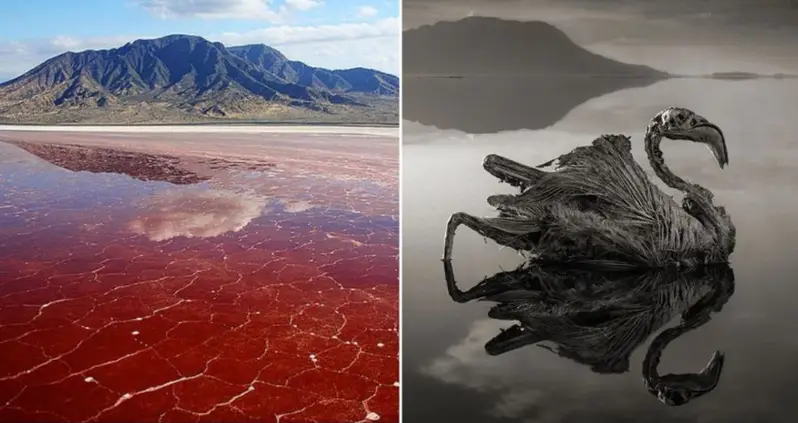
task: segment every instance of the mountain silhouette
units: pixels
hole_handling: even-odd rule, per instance
[[[575,107],[590,99],[621,89],[646,86],[665,78],[668,74],[646,66],[625,64],[590,52],[573,42],[564,32],[545,22],[522,22],[480,17],[473,17],[453,22],[442,22],[405,31],[403,37],[403,70],[405,77],[403,99],[404,119],[444,129],[455,129],[475,134],[524,129],[541,129],[553,125]]]
[[[359,68],[333,71],[312,67],[296,61],[290,61],[278,51],[265,45],[256,45],[226,48],[223,44],[188,35],[172,35],[156,39],[137,40],[115,49],[64,53],[48,60],[21,76],[0,85],[0,119],[21,122],[108,122],[197,121],[209,118],[229,118],[267,120],[379,121],[396,122],[398,98],[398,78],[378,71]]]
[[[562,31],[550,24],[539,21],[523,22],[484,17],[472,17],[452,22],[442,22],[405,31],[403,35],[403,74],[425,74],[462,75],[485,74],[561,75],[663,77],[664,73],[646,66],[624,64],[590,52],[576,44]]]

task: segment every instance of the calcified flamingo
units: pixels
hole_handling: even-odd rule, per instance
[[[656,175],[667,185],[685,193],[681,206],[654,184],[631,155],[631,139],[622,135],[604,135],[595,140],[591,146],[580,147],[536,168],[530,167],[497,155],[486,156],[483,166],[492,175],[523,190],[519,195],[493,195],[487,201],[500,212],[498,217],[478,218],[465,213],[454,213],[449,219],[445,239],[444,260],[451,260],[455,230],[461,224],[504,246],[532,254],[539,262],[574,263],[597,267],[688,267],[727,262],[735,244],[735,228],[724,208],[713,206],[713,195],[708,189],[686,181],[673,173],[665,163],[660,146],[662,139],[693,141],[707,145],[722,169],[729,161],[724,135],[719,127],[688,109],[672,107],[657,113],[645,130],[645,150]],[[541,171],[555,162],[559,162],[553,171]]]

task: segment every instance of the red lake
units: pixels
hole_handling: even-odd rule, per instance
[[[371,134],[211,133],[0,132],[0,216],[0,422],[313,422],[398,422],[398,138]]]

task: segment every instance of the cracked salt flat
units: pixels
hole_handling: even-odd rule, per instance
[[[46,155],[65,150],[27,146],[43,160],[0,142],[0,348],[0,405],[0,420],[21,422],[37,419],[51,421],[353,421],[398,421],[397,248],[395,176],[381,170],[380,181],[367,191],[345,185],[358,174],[351,160],[327,181],[318,175],[307,177],[314,161],[324,161],[327,169],[335,168],[330,151],[312,152],[275,170],[268,184],[252,179],[242,202],[254,197],[278,199],[244,225],[234,225],[226,232],[204,230],[197,219],[213,224],[229,213],[249,213],[252,208],[240,207],[230,186],[241,186],[227,171],[237,158],[208,173],[198,159],[186,159],[203,183],[174,185],[194,179],[188,172],[177,182],[160,179],[147,164],[147,183],[136,179],[135,169],[125,169],[129,176],[93,172],[97,164],[61,161],[54,167]],[[108,161],[128,156],[104,152],[88,155],[108,169]],[[374,162],[375,158],[352,148],[342,154]],[[132,231],[129,221],[148,219],[140,232]],[[359,168],[365,178],[374,178],[373,164]],[[376,155],[378,161],[396,164],[395,157]],[[208,190],[231,192],[222,196],[201,194]],[[159,196],[179,199],[182,203],[170,203]],[[195,220],[188,227],[177,218]],[[211,204],[215,215],[202,214]],[[281,164],[278,153],[269,159]]]

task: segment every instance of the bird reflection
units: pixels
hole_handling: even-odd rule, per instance
[[[679,315],[679,325],[665,330],[658,334],[650,344],[642,366],[642,374],[646,389],[663,403],[674,406],[682,405],[713,390],[717,386],[724,363],[724,353],[716,351],[704,369],[696,373],[661,375],[656,371],[664,349],[674,339],[707,323],[712,313],[719,311],[734,293],[734,273],[728,265],[714,265],[690,270],[664,269],[643,271],[601,272],[593,270],[525,264],[514,270],[499,272],[464,292],[457,287],[451,262],[443,261],[448,290],[452,299],[461,303],[476,300],[495,302],[487,314],[492,318],[519,322],[494,337],[484,345],[488,354],[497,355],[528,345],[536,344],[560,356],[590,367],[596,373],[608,374],[628,372],[631,354],[653,333]]]

